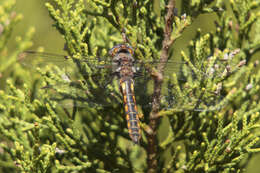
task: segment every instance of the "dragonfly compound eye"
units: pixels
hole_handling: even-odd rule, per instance
[[[130,53],[132,56],[134,53],[133,48],[131,46],[124,44],[120,44],[115,46],[109,51],[109,53],[112,57],[119,53]]]

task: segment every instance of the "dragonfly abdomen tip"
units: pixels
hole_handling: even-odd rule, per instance
[[[132,140],[135,144],[139,144],[140,136],[139,134],[132,134],[131,136]]]

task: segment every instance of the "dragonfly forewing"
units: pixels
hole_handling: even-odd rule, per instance
[[[102,58],[90,56],[86,57],[87,56],[82,57],[78,56],[74,56],[64,55],[52,53],[45,52],[29,51],[25,51],[19,55],[18,60],[22,65],[32,68],[38,67],[42,67],[47,65],[52,64],[62,67],[66,67],[71,65],[75,63],[77,61],[81,63],[85,63],[92,67],[97,68],[111,68],[111,63],[109,59],[107,58],[102,57]]]
[[[19,62],[24,65],[30,68],[45,67],[48,65],[54,65],[63,68],[69,69],[59,76],[61,80],[46,86],[43,90],[50,91],[50,95],[59,105],[71,107],[85,107],[86,103],[90,106],[94,107],[103,105],[104,106],[110,105],[112,101],[119,103],[121,98],[117,84],[112,82],[114,78],[111,72],[112,65],[111,64],[111,57],[98,58],[92,57],[82,57],[74,58],[70,56],[50,53],[30,51],[26,51],[20,55]],[[222,75],[226,68],[220,64],[211,66],[213,67],[191,67],[189,63],[181,60],[170,60],[167,64],[164,75],[165,80],[164,87],[164,97],[162,100],[164,108],[174,108],[174,107],[180,111],[185,111],[191,109],[198,111],[211,110],[218,109],[223,96],[212,95],[213,100],[206,100],[200,95],[198,94],[194,90],[189,93],[179,93],[181,100],[177,96],[178,89],[175,94],[172,94],[172,86],[167,85],[167,82],[172,79],[173,74],[176,75],[176,79],[182,84],[189,80],[207,79]],[[152,77],[145,67],[146,64],[152,68],[156,68],[160,62],[158,61],[146,61],[136,60],[134,65],[136,70],[135,87],[137,100],[142,106],[142,102],[145,102],[146,107],[150,107],[151,98],[152,84]],[[92,74],[92,78],[98,82],[98,87],[94,90],[88,87],[79,87],[75,85],[79,80],[86,82],[88,82],[84,76],[78,80],[76,73],[78,75],[76,61],[83,64],[87,64],[96,74]],[[104,72],[108,74],[105,75],[106,80],[101,83],[100,77]],[[105,68],[105,72],[101,70]],[[186,106],[179,105],[181,103]]]

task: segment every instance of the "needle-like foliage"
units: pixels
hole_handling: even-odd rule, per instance
[[[39,58],[26,60],[27,54],[21,53],[31,46],[31,39],[34,32],[31,28],[24,37],[17,37],[17,47],[13,52],[8,49],[7,44],[15,25],[22,18],[13,11],[15,1],[5,0],[0,3],[0,73],[1,77],[0,104],[0,171],[5,172],[152,172],[184,172],[191,173],[214,172],[243,172],[252,156],[259,151],[260,74],[257,56],[260,46],[260,12],[259,14],[260,2],[255,0],[205,1],[201,0],[181,1],[168,0],[163,1],[111,0],[51,0],[46,5],[55,27],[66,42],[65,49],[69,55],[58,59],[59,55],[39,53]],[[108,51],[115,45],[120,43],[129,44],[134,48],[136,60],[140,63],[144,73],[136,78],[136,98],[141,121],[142,137],[139,145],[133,145],[128,134],[121,94],[116,80],[112,80]],[[195,28],[196,32],[190,39],[189,45],[180,50],[181,61],[177,61],[173,47],[178,38],[182,38],[186,30],[192,28],[194,22],[204,14],[214,15],[214,29],[205,33],[202,28]],[[39,66],[33,72],[28,69],[28,64]],[[172,69],[178,66],[178,71]]]

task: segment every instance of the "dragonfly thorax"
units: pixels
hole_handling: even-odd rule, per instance
[[[113,68],[115,73],[117,73],[119,78],[125,78],[123,77],[133,78],[136,71],[134,67],[134,59],[130,53],[125,53],[121,52],[117,54],[113,57]]]
[[[134,65],[133,50],[131,46],[123,44],[121,44],[114,46],[110,51],[109,53],[112,57],[112,65],[114,74],[116,74],[117,75],[119,79],[133,78],[134,77],[134,73],[136,73],[136,71]]]

